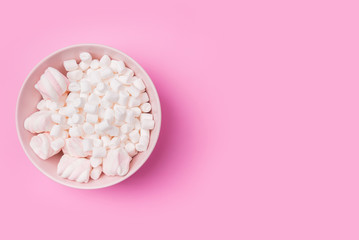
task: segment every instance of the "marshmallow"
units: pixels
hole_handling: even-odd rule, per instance
[[[94,168],[93,168],[90,174],[91,179],[96,180],[99,178],[102,172],[102,166],[98,166]]]
[[[145,86],[141,78],[135,77],[133,77],[132,80],[134,87],[135,87],[142,92],[143,91],[145,90]]]
[[[149,130],[147,129],[145,129],[141,128],[140,131],[140,136],[149,138],[150,134]]]
[[[142,99],[138,98],[131,96],[129,99],[128,103],[128,107],[130,107],[130,108],[139,106],[141,104],[141,100]]]
[[[128,76],[133,77],[134,75],[134,71],[132,69],[126,68],[120,73],[122,76]]]
[[[119,81],[118,79],[114,78],[113,77],[110,81],[110,85],[111,89],[115,92],[119,92],[120,89],[122,85]]]
[[[90,161],[91,166],[95,168],[101,165],[103,161],[103,159],[101,158],[92,157],[91,156]]]
[[[50,111],[39,111],[34,113],[27,118],[25,120],[24,124],[24,128],[32,133],[34,133],[49,132],[52,128],[54,124],[51,118],[52,112]]]
[[[143,112],[147,113],[151,111],[152,107],[151,109],[151,104],[149,103],[143,103],[140,107],[142,111]]]
[[[96,86],[96,87],[95,91],[97,95],[102,96],[104,95],[107,89],[107,85],[102,82],[99,82]]]
[[[129,133],[129,137],[132,143],[136,143],[139,142],[140,136],[139,132],[137,130],[133,130],[135,131],[132,131]]]
[[[52,142],[51,143],[51,147],[55,152],[59,152],[64,146],[65,142],[63,138],[58,138]]]
[[[112,149],[108,151],[107,157],[103,159],[103,171],[106,175],[111,176],[118,175],[122,176],[126,175],[129,169],[129,164],[132,159],[128,154],[123,148],[115,148],[117,149]]]
[[[81,89],[80,84],[77,82],[71,82],[68,87],[69,91],[74,92],[79,92]]]
[[[137,118],[135,118],[134,122],[134,126],[135,130],[137,130],[141,129],[141,123],[139,119]]]
[[[153,120],[153,115],[148,113],[143,113],[140,115],[140,119],[141,121],[146,119],[151,120]]]
[[[126,134],[130,132],[134,127],[132,124],[125,123],[127,124],[122,125],[120,129],[123,134]]]
[[[72,102],[72,106],[76,108],[83,108],[85,103],[85,99],[82,97],[76,99]]]
[[[125,122],[130,124],[134,124],[134,112],[130,109],[129,108],[126,112]]]
[[[129,98],[129,94],[125,91],[120,91],[119,93],[119,97],[118,104],[122,106],[126,106],[128,102]]]
[[[104,96],[103,99],[107,101],[112,103],[117,102],[118,98],[119,98],[119,94],[113,91],[107,91]]]
[[[76,81],[80,80],[83,76],[83,72],[80,70],[73,70],[75,71],[71,71],[67,73],[67,78],[71,81]]]
[[[141,93],[140,90],[138,90],[135,86],[131,86],[126,89],[130,95],[137,98],[140,94]]]
[[[46,72],[42,75],[41,75],[40,79],[35,85],[35,87],[40,93],[45,100],[49,99],[55,102],[57,102],[64,93],[66,92],[69,82],[67,78],[57,70],[53,68],[50,67],[44,71]]]
[[[95,129],[96,131],[96,127],[97,125],[98,129],[101,133],[105,132],[105,131],[110,129],[111,127],[111,126],[108,121],[105,120],[101,122],[100,123],[95,125]]]
[[[53,113],[52,115],[51,113],[51,120],[56,123],[59,124],[65,124],[66,120],[65,116],[57,113]]]
[[[66,103],[70,104],[71,103],[75,100],[75,99],[80,98],[80,94],[75,92],[70,92],[67,97],[66,99]]]
[[[69,155],[65,154],[61,157],[61,158],[58,164],[57,169],[57,174],[62,177],[70,180],[74,180],[81,183],[85,183],[89,181],[90,174],[91,168],[90,162],[88,159],[84,158],[73,157]]]
[[[110,129],[106,130],[106,133],[111,136],[116,137],[114,136],[119,136],[120,133],[120,129],[118,127],[112,126],[111,125]]]
[[[100,65],[102,68],[109,67],[111,62],[111,60],[109,56],[108,55],[104,55],[100,60]]]
[[[101,78],[104,80],[111,78],[113,76],[113,72],[112,71],[109,67],[106,67],[100,71]]]
[[[77,60],[71,59],[73,60],[67,60],[63,62],[64,68],[65,66],[66,71],[73,71],[77,69],[78,69],[78,65],[76,61]]]
[[[103,145],[103,143],[101,139],[93,139],[93,146],[96,147],[102,147]]]
[[[83,151],[86,152],[91,152],[93,147],[93,140],[89,138],[85,138],[87,139],[83,139],[82,143],[83,147]]]
[[[110,142],[108,146],[108,147],[112,148],[110,149],[117,148],[119,146],[120,146],[121,141],[120,137],[113,137]]]
[[[79,67],[82,71],[86,71],[90,66],[91,65],[82,61],[79,63]]]
[[[91,104],[87,103],[84,105],[84,111],[91,114],[96,114],[98,111],[98,106],[96,105]]]
[[[129,142],[125,145],[125,149],[129,155],[129,156],[134,157],[132,156],[136,155],[137,152],[136,151],[135,145],[131,142]]]
[[[147,93],[148,92],[143,92],[145,93],[141,93],[139,97],[141,101],[141,103],[145,103],[149,101],[149,97]]]
[[[47,110],[46,102],[47,101],[43,99],[43,100],[40,101],[37,105],[37,109],[40,110]]]
[[[54,125],[51,130],[50,132],[50,136],[55,137],[61,137],[63,133],[62,134],[62,130],[61,126],[57,125]]]
[[[99,68],[100,67],[100,63],[99,60],[95,59],[94,61],[93,59],[90,65],[91,69],[94,69],[95,70]]]
[[[115,105],[114,108],[114,115],[116,120],[119,121],[124,121],[126,114],[126,108],[124,108],[118,105]]]
[[[94,71],[88,74],[88,78],[91,85],[96,85],[101,82],[101,76],[99,71],[97,70],[95,71]]]
[[[96,105],[100,104],[100,100],[99,96],[93,93],[88,97],[88,103],[95,105]]]
[[[136,150],[140,152],[146,151],[149,143],[149,137],[147,136],[142,136],[142,134],[139,141],[136,145]]]
[[[89,93],[91,90],[91,86],[90,82],[86,80],[82,80],[80,83],[80,89],[81,93]]]
[[[119,82],[125,85],[130,85],[131,83],[131,76],[126,75],[124,76],[119,76],[118,81],[119,79]]]
[[[83,123],[84,119],[82,115],[78,114],[73,114],[72,118],[71,118],[73,123],[75,124],[79,124]]]
[[[98,115],[94,114],[92,114],[88,113],[86,116],[86,121],[90,123],[97,123],[98,121]]]
[[[134,117],[138,118],[136,117],[139,117],[141,114],[141,109],[138,107],[134,107],[132,108],[131,109],[132,113],[133,111]]]
[[[112,123],[113,122],[115,118],[115,114],[113,109],[106,109],[105,112],[104,116],[104,120],[105,120],[110,123]]]
[[[46,108],[52,111],[54,111],[58,110],[60,106],[58,105],[61,105],[57,103],[50,100],[46,100]]]
[[[74,126],[69,129],[69,133],[70,137],[74,138],[77,137],[81,137],[83,133],[82,134],[82,130],[81,127],[77,126]]]
[[[91,64],[92,58],[91,54],[87,52],[82,52],[82,54],[81,52],[79,56],[81,60],[81,61],[87,64]]]
[[[77,112],[76,108],[75,108],[72,106],[65,106],[67,107],[63,107],[59,109],[59,114],[64,115],[68,117],[70,117]]]
[[[123,61],[121,61],[111,60],[110,67],[111,68],[113,72],[117,73],[121,73],[124,69],[125,71],[125,65]]]
[[[84,157],[88,156],[88,152],[86,152],[84,151],[83,146],[82,139],[75,137],[77,138],[69,138],[65,139],[65,145],[63,149],[63,151],[64,153],[74,157]]]
[[[151,129],[151,131],[154,127],[154,120],[147,119],[143,119],[142,121],[141,119],[141,128],[146,129]]]
[[[82,128],[85,134],[89,135],[94,133],[94,127],[91,123],[87,122],[85,122],[82,126]]]
[[[51,148],[51,145],[52,139],[48,133],[41,133],[43,134],[39,134],[32,137],[30,141],[30,146],[35,153],[42,159],[45,160],[53,156],[59,152],[61,150],[56,151]]]
[[[94,147],[92,152],[92,156],[96,158],[101,158],[106,157],[107,152],[105,147]]]

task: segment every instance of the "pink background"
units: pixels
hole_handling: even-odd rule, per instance
[[[2,138],[0,148],[2,155],[0,182],[0,227],[2,239],[27,239],[31,236],[45,239],[171,239],[359,239],[359,206],[358,182],[359,178],[359,113],[358,109],[359,87],[359,18],[357,1],[192,1],[71,1],[1,1],[0,8],[2,91],[0,105],[2,110],[1,127]],[[26,157],[17,138],[15,126],[15,106],[18,93],[25,77],[40,60],[55,50],[75,43],[101,43],[120,49],[134,58],[146,69],[156,85],[162,102],[163,118],[162,132],[157,146],[148,162],[133,176],[124,182],[106,189],[90,191],[72,189],[53,182],[38,171]]]

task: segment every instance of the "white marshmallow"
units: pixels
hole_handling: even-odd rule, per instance
[[[91,85],[96,85],[102,81],[101,78],[100,71],[96,70],[97,71],[94,71],[90,73],[88,73],[88,79]]]
[[[141,78],[139,78],[135,76],[135,77],[132,78],[133,85],[139,90],[141,91],[141,92],[145,90],[145,86]]]
[[[149,143],[149,138],[146,136],[141,136],[139,141],[136,145],[136,150],[140,152],[146,151]]]
[[[102,158],[93,157],[93,155],[90,159],[90,162],[91,166],[95,168],[101,165],[103,161]]]
[[[58,138],[52,142],[51,143],[51,147],[55,152],[59,151],[64,147],[65,143],[64,139],[62,138]]]
[[[84,139],[82,143],[84,152],[91,152],[93,147],[93,140],[89,138],[85,138],[87,139]]]
[[[103,100],[114,103],[115,101],[116,103],[119,97],[119,94],[113,91],[107,91],[104,96],[103,99]]]
[[[96,105],[100,104],[100,100],[99,96],[93,93],[91,94],[90,95],[88,99],[88,102],[91,104]]]
[[[106,93],[107,87],[107,85],[105,83],[101,82],[97,84],[96,87],[95,91],[97,95],[102,96]]]
[[[70,92],[67,97],[66,99],[66,103],[69,103],[67,104],[71,103],[76,99],[80,97],[80,94],[75,92]]]
[[[86,63],[82,61],[79,63],[79,67],[82,71],[86,71],[90,66],[90,64],[88,63]]]
[[[147,93],[148,92],[143,92],[145,93],[141,93],[139,98],[141,99],[141,103],[145,103],[149,101],[149,97]]]
[[[107,67],[103,68],[100,72],[101,78],[104,80],[111,78],[113,76],[113,72],[112,71],[109,67]]]
[[[103,143],[101,139],[93,139],[93,146],[96,147],[102,147],[103,145]]]
[[[116,104],[114,107],[114,115],[116,120],[119,121],[124,121],[126,114],[126,108],[124,108]]]
[[[129,134],[129,137],[132,143],[137,143],[139,141],[140,137],[140,135],[138,131],[137,130],[133,130],[135,131],[131,131]]]
[[[91,170],[91,171],[90,175],[91,179],[95,180],[99,179],[99,178],[102,173],[102,166],[98,166],[94,168]]]
[[[107,131],[106,129],[106,133],[111,136],[116,137],[114,136],[119,136],[120,132],[120,128],[113,126],[111,126]]]
[[[119,92],[120,89],[122,85],[119,81],[118,79],[114,78],[113,77],[110,81],[110,86],[113,91],[118,92]]]
[[[110,142],[109,145],[110,148],[118,148],[116,147],[120,146],[121,141],[120,138],[121,137],[113,137]]]
[[[79,124],[83,123],[84,119],[82,115],[78,114],[73,114],[73,116],[71,118],[73,123],[75,124]]]
[[[81,127],[79,126],[74,126],[69,129],[69,133],[70,137],[74,138],[77,137],[81,137],[83,133]]]
[[[76,108],[75,108],[72,106],[68,106],[60,108],[59,113],[59,114],[64,115],[68,117],[70,117],[77,112]]]
[[[127,173],[129,169],[129,165],[132,159],[128,154],[123,148],[115,148],[117,149],[113,149],[109,150],[107,157],[103,159],[103,171],[106,175],[111,176],[118,175],[123,176]]]
[[[94,127],[91,123],[87,122],[85,122],[82,126],[83,130],[85,134],[90,135],[94,133]]]
[[[142,99],[138,98],[131,96],[129,99],[128,103],[128,107],[130,107],[130,108],[139,106],[141,104],[141,100]]]
[[[146,119],[151,120],[153,120],[153,115],[148,113],[143,113],[140,115],[140,119],[141,121]]]
[[[115,119],[114,114],[114,110],[112,109],[106,109],[105,113],[104,118],[107,122],[112,123],[114,120]]]
[[[86,121],[90,123],[97,123],[98,121],[98,115],[96,114],[92,114],[88,113],[86,116]]]
[[[135,146],[132,142],[128,142],[125,146],[125,149],[129,155],[129,156],[134,157],[132,156],[136,155],[136,150]]]
[[[140,131],[140,136],[149,138],[150,134],[150,131],[147,129],[145,129],[141,128]]]
[[[94,69],[95,70],[99,68],[100,66],[100,61],[96,59],[92,60],[92,61],[90,65],[91,69]]]
[[[134,112],[132,110],[128,109],[126,112],[125,122],[130,124],[134,124]]]
[[[30,141],[30,146],[35,153],[42,159],[45,160],[51,157],[59,152],[61,150],[55,151],[51,148],[51,142],[53,141],[51,137],[48,133],[42,133],[32,137]]]
[[[57,174],[62,177],[70,180],[74,180],[81,183],[87,183],[89,180],[91,168],[90,162],[88,159],[82,158],[72,157],[66,154],[64,154],[61,158],[58,164],[57,169]]]
[[[32,133],[34,133],[49,132],[52,128],[54,124],[51,117],[53,112],[49,111],[39,111],[34,113],[27,118],[25,120],[24,124],[24,128]]]
[[[120,73],[120,74],[124,76],[128,76],[133,77],[134,75],[134,71],[132,69],[126,68]]]
[[[83,72],[80,70],[73,70],[75,71],[71,71],[67,73],[67,78],[71,81],[76,81],[80,80],[83,76]]]
[[[91,64],[92,58],[91,54],[87,52],[82,52],[82,54],[81,52],[79,56],[81,60],[81,61],[85,62],[83,63]]]
[[[63,124],[67,121],[66,120],[65,116],[57,113],[53,113],[51,116],[52,121],[58,124]]]
[[[63,62],[64,68],[65,66],[66,71],[71,72],[69,71],[73,71],[77,69],[78,69],[78,65],[76,61],[77,60],[71,59],[73,60],[67,60]]]
[[[91,104],[87,103],[86,103],[84,107],[84,110],[86,113],[95,114],[98,112],[98,106],[96,105]]]
[[[131,109],[131,110],[134,114],[135,117],[139,117],[141,114],[141,109],[138,107],[134,107],[132,108]]]
[[[85,99],[81,97],[76,99],[72,102],[72,106],[76,108],[83,108],[85,103]]]
[[[111,60],[110,67],[111,68],[113,72],[117,73],[121,73],[125,68],[125,65],[123,61]]]
[[[83,146],[83,141],[82,139],[77,137],[75,138],[72,137],[70,138],[65,139],[65,145],[63,149],[63,151],[64,153],[74,157],[84,157],[88,156],[89,153],[84,151]]]
[[[128,95],[127,91],[120,91],[119,93],[119,97],[118,104],[122,106],[126,106],[128,102],[129,98],[129,93]]]
[[[131,76],[126,75],[124,76],[119,76],[118,81],[119,79],[119,82],[125,85],[130,85],[131,83]]]
[[[50,100],[46,100],[46,108],[52,111],[55,111],[59,109],[59,105],[57,103]]]
[[[135,130],[140,130],[141,126],[140,120],[137,118],[135,118],[134,122],[134,126]]]
[[[109,136],[101,136],[102,144],[103,142],[103,147],[108,147],[110,143],[111,140]]]
[[[151,129],[151,131],[154,127],[154,120],[144,119],[142,120],[141,121],[141,128],[146,129]]]
[[[46,103],[46,99],[45,101],[44,99],[40,101],[37,105],[37,109],[40,110],[47,110]]]
[[[107,152],[105,147],[94,147],[92,152],[92,156],[96,158],[101,158],[106,157]]]
[[[141,93],[139,89],[138,90],[135,86],[131,86],[126,89],[130,95],[137,98],[140,94]]]
[[[80,87],[81,93],[89,93],[91,90],[91,86],[90,82],[86,80],[82,80],[80,83]]]
[[[108,121],[104,121],[100,122],[98,125],[97,123],[98,127],[98,130],[100,130],[100,132],[104,132],[110,129],[111,127],[111,126]],[[96,130],[96,125],[95,128]]]
[[[69,91],[74,92],[79,92],[81,89],[80,84],[77,82],[71,82],[68,87]]]
[[[133,131],[134,125],[126,123],[127,124],[122,125],[120,129],[123,134],[126,134],[129,133],[132,129]]]
[[[57,125],[55,125],[51,128],[50,135],[51,136],[52,136],[56,138],[57,137],[61,137],[62,135],[62,130],[61,126]]]
[[[151,109],[151,104],[149,103],[143,103],[140,107],[142,111],[143,112],[147,113],[151,111],[152,107]]]
[[[107,67],[109,67],[111,62],[111,60],[109,56],[108,55],[104,55],[100,60],[100,65],[102,68]]]

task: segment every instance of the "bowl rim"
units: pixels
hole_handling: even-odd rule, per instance
[[[57,50],[48,55],[35,65],[26,77],[23,82],[17,97],[16,106],[15,116],[17,135],[23,150],[30,161],[37,169],[52,180],[62,185],[77,189],[88,189],[86,190],[99,189],[109,187],[117,184],[127,179],[136,173],[145,163],[151,155],[157,143],[160,134],[161,128],[162,115],[161,108],[160,99],[156,88],[152,80],[148,74],[140,64],[131,57],[125,53],[115,48],[106,45],[100,44],[96,44],[86,43],[84,44],[76,44],[65,47]],[[60,181],[53,177],[34,163],[27,151],[25,147],[24,148],[25,144],[20,136],[19,123],[18,117],[20,96],[22,96],[24,89],[25,84],[36,69],[54,55],[55,55],[63,51],[79,47],[97,47],[111,50],[117,52],[131,60],[138,65],[139,69],[147,76],[156,96],[158,100],[158,113],[157,111],[158,118],[156,124],[158,127],[158,131],[156,135],[153,139],[154,143],[153,148],[145,151],[149,151],[148,156],[138,167],[135,171],[129,173],[125,176],[117,181],[99,186],[91,187],[86,184],[78,185],[72,185],[71,182],[64,182]]]

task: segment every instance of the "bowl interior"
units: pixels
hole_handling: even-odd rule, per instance
[[[46,175],[55,181],[68,186],[83,189],[92,189],[106,187],[120,182],[127,178],[137,171],[146,161],[153,150],[157,141],[159,135],[161,122],[161,112],[159,98],[156,90],[150,78],[143,68],[131,58],[125,54],[115,49],[103,45],[87,44],[69,46],[52,54],[40,62],[32,71],[28,76],[23,85],[18,98],[16,116],[16,121],[19,138],[23,148],[28,157],[36,167]],[[136,75],[143,79],[146,86],[146,90],[149,96],[152,107],[152,112],[155,122],[155,128],[151,131],[149,147],[147,151],[137,154],[131,162],[130,170],[126,176],[120,177],[121,176],[110,177],[102,174],[100,178],[95,181],[91,180],[85,184],[72,181],[59,177],[56,172],[58,162],[63,153],[61,152],[47,160],[40,159],[32,150],[29,144],[31,138],[34,134],[29,133],[24,127],[24,121],[28,116],[37,111],[36,107],[41,97],[39,93],[34,87],[35,83],[39,80],[45,69],[51,66],[57,69],[64,74],[66,73],[63,64],[63,60],[74,59],[79,60],[79,54],[84,51],[88,52],[95,58],[99,59],[105,54],[109,55],[112,59],[123,60],[129,68],[134,71]]]

